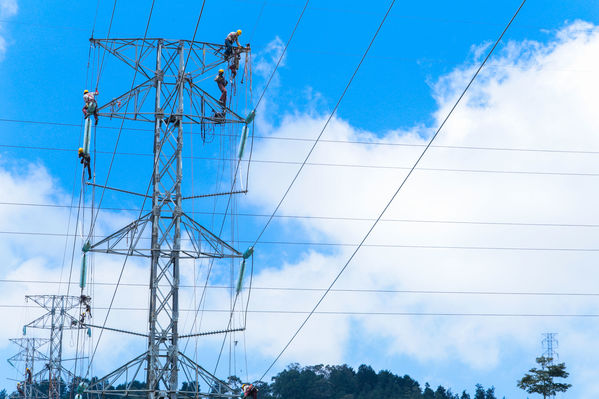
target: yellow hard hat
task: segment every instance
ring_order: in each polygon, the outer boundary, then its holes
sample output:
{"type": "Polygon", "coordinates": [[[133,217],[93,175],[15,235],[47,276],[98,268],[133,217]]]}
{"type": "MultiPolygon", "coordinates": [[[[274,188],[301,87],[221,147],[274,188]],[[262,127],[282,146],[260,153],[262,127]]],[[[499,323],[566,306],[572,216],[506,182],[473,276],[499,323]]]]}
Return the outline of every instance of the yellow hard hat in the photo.
{"type": "Polygon", "coordinates": [[[79,155],[80,154],[84,152],[83,148],[79,148],[78,151],[79,155]]]}
{"type": "Polygon", "coordinates": [[[85,94],[89,92],[86,88],[83,93],[85,94]]]}
{"type": "Polygon", "coordinates": [[[224,73],[224,70],[223,69],[219,69],[218,72],[220,73],[224,73]]]}
{"type": "Polygon", "coordinates": [[[238,36],[242,34],[242,30],[237,30],[237,34],[238,36]]]}
{"type": "Polygon", "coordinates": [[[242,387],[242,389],[245,389],[246,385],[247,384],[243,384],[242,387]]]}

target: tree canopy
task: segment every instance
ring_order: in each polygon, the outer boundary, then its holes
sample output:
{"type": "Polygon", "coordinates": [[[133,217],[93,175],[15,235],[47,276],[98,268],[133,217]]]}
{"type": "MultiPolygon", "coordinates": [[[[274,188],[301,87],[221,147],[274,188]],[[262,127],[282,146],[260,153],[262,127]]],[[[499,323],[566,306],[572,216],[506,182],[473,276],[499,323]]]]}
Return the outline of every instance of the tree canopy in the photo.
{"type": "Polygon", "coordinates": [[[555,382],[554,378],[566,378],[570,375],[566,370],[565,363],[553,364],[553,359],[550,357],[539,357],[535,360],[541,367],[540,369],[534,368],[530,369],[528,373],[517,383],[518,387],[524,390],[528,393],[535,393],[543,395],[543,398],[554,396],[558,392],[566,392],[571,386],[571,384],[560,382],[555,382]]]}

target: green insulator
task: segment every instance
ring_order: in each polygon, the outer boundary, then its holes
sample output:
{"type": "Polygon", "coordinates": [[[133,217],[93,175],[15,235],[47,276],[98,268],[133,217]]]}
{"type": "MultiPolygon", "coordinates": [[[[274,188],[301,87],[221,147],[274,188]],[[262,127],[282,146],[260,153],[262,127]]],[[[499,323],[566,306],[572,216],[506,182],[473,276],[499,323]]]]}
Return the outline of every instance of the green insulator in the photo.
{"type": "Polygon", "coordinates": [[[249,114],[248,115],[245,120],[245,123],[248,124],[252,123],[255,117],[255,110],[254,110],[249,114]]]}
{"type": "Polygon", "coordinates": [[[239,277],[237,284],[236,291],[237,294],[241,291],[242,287],[244,272],[245,272],[245,268],[246,260],[244,259],[241,264],[240,272],[239,277]]]}
{"type": "Polygon", "coordinates": [[[247,125],[244,125],[241,136],[240,141],[238,152],[238,157],[240,160],[243,156],[243,155],[248,134],[248,129],[247,125]]]}
{"type": "Polygon", "coordinates": [[[81,289],[85,288],[86,282],[86,272],[87,274],[86,265],[86,253],[84,253],[82,258],[81,269],[80,280],[80,284],[79,284],[81,289]]]}
{"type": "Polygon", "coordinates": [[[88,327],[87,332],[88,337],[91,337],[92,331],[91,333],[91,328],[88,327]]]}
{"type": "Polygon", "coordinates": [[[91,136],[91,117],[89,117],[85,119],[85,126],[83,143],[83,147],[82,147],[85,154],[89,154],[89,148],[91,136]]]}
{"type": "Polygon", "coordinates": [[[249,247],[243,254],[243,259],[247,259],[251,256],[253,255],[254,250],[253,246],[251,247],[249,247]]]}
{"type": "Polygon", "coordinates": [[[23,326],[23,335],[26,335],[26,326],[23,326]]]}
{"type": "Polygon", "coordinates": [[[91,243],[88,241],[83,245],[82,250],[84,253],[88,252],[91,248],[91,243]]]}

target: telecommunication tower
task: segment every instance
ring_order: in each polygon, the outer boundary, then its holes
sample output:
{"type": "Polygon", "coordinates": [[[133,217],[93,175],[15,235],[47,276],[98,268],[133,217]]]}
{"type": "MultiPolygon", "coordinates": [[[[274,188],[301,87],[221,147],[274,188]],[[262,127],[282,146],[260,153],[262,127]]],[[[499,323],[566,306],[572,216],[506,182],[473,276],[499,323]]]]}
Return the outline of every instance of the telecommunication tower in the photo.
{"type": "Polygon", "coordinates": [[[142,334],[147,340],[147,350],[91,384],[85,391],[100,397],[104,394],[133,397],[160,398],[197,397],[226,398],[238,396],[231,387],[195,362],[182,351],[180,339],[195,336],[243,330],[230,328],[213,332],[181,334],[179,323],[179,292],[181,259],[226,259],[245,258],[243,254],[203,226],[184,211],[185,200],[206,196],[235,194],[233,187],[227,193],[185,196],[182,191],[184,131],[198,124],[203,137],[216,127],[232,126],[240,129],[243,143],[254,114],[247,118],[241,117],[232,108],[230,100],[225,105],[199,86],[208,79],[211,88],[216,88],[212,78],[219,67],[231,69],[244,53],[246,67],[250,58],[249,47],[236,49],[231,58],[225,59],[223,45],[187,40],[148,39],[90,39],[93,45],[109,53],[135,70],[135,75],[139,81],[134,81],[130,90],[98,108],[100,119],[112,118],[144,122],[153,125],[153,163],[151,187],[151,210],[118,231],[92,244],[90,252],[142,257],[147,259],[149,264],[149,302],[147,334],[142,334]],[[150,245],[144,244],[149,235],[150,245]],[[143,382],[141,388],[134,381],[143,382]]]}

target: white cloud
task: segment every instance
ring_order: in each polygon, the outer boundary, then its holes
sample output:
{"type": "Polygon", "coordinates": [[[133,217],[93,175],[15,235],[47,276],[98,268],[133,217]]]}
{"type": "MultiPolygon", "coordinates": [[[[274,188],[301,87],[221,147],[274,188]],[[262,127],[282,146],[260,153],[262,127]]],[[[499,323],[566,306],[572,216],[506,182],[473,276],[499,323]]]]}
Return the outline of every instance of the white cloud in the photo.
{"type": "MultiPolygon", "coordinates": [[[[596,98],[599,34],[596,28],[578,21],[557,32],[551,43],[510,42],[491,63],[445,127],[436,144],[512,148],[598,149],[596,98]]],[[[585,369],[596,368],[599,349],[594,343],[592,323],[568,318],[512,318],[315,315],[279,362],[333,363],[346,361],[356,351],[367,353],[385,345],[387,357],[407,357],[429,365],[440,360],[472,370],[498,370],[505,349],[528,351],[544,331],[560,332],[562,360],[573,365],[572,379],[582,397],[595,397],[598,387],[585,369]]],[[[398,290],[538,292],[593,292],[597,274],[593,253],[566,252],[385,248],[364,246],[335,287],[398,290]]],[[[417,170],[384,217],[388,219],[485,221],[544,223],[597,223],[597,190],[592,177],[417,170]]],[[[284,215],[375,218],[407,172],[400,167],[411,167],[422,147],[321,142],[309,162],[385,166],[386,168],[307,166],[279,212],[284,215]]],[[[586,297],[575,297],[332,292],[318,310],[372,312],[563,314],[599,312],[599,307],[586,297]]],[[[367,244],[548,248],[595,248],[594,228],[382,222],[377,226],[367,244]]],[[[431,148],[420,167],[512,171],[596,172],[596,155],[580,154],[465,150],[431,148]]],[[[342,247],[324,253],[308,247],[300,257],[263,270],[253,278],[256,287],[326,288],[353,249],[342,247]]],[[[0,241],[0,249],[9,261],[1,273],[7,278],[56,279],[64,241],[34,240],[27,236],[0,241]]],[[[38,164],[18,169],[5,165],[0,171],[1,201],[66,203],[71,199],[38,164]]],[[[306,314],[249,313],[247,336],[248,350],[267,357],[277,355],[306,314]]],[[[282,231],[306,241],[355,243],[364,235],[371,221],[303,219],[271,227],[282,240],[282,231]]],[[[255,163],[252,167],[250,203],[266,212],[272,211],[299,166],[255,163]]],[[[436,126],[415,126],[411,129],[378,133],[364,131],[335,117],[322,139],[335,140],[422,144],[436,126]]],[[[64,209],[0,208],[1,230],[41,230],[66,226],[64,209]]],[[[323,291],[252,291],[251,309],[310,311],[323,291]]],[[[326,118],[311,111],[287,115],[279,126],[268,126],[274,136],[315,138],[326,118]]],[[[475,68],[467,65],[440,79],[432,92],[438,102],[437,123],[443,118],[475,68]]],[[[128,359],[143,350],[145,340],[107,334],[99,351],[98,369],[115,366],[113,358],[128,359]]],[[[253,158],[302,162],[310,142],[274,140],[256,142],[253,158]]],[[[145,312],[132,313],[115,312],[107,324],[142,332],[147,324],[145,312]]],[[[128,287],[120,293],[114,306],[147,307],[147,288],[128,287]]],[[[121,267],[120,260],[99,257],[95,259],[97,281],[115,282],[121,267]]],[[[126,269],[124,282],[147,282],[147,266],[132,259],[126,269]]],[[[98,230],[101,235],[123,225],[136,215],[108,213],[98,230]]],[[[5,293],[6,302],[21,302],[23,293],[42,293],[40,285],[12,285],[5,293]]],[[[227,295],[217,290],[207,298],[207,309],[222,309],[227,295]]],[[[222,327],[223,314],[205,314],[201,330],[222,327]]],[[[112,287],[96,287],[94,305],[107,304],[112,294],[112,287]]],[[[0,329],[4,337],[20,333],[20,326],[32,314],[18,315],[20,323],[0,329]]],[[[201,341],[202,348],[215,347],[221,337],[209,337],[201,341]]],[[[255,261],[270,249],[258,244],[255,261]]],[[[192,281],[191,268],[184,268],[183,281],[192,281]]],[[[193,303],[189,291],[181,298],[181,304],[193,303]]],[[[95,323],[103,322],[102,310],[94,314],[95,323]]],[[[182,315],[182,325],[192,323],[182,315]]],[[[51,294],[56,287],[45,288],[51,294]]]]}
{"type": "Polygon", "coordinates": [[[17,14],[18,10],[18,5],[16,0],[1,0],[0,3],[0,15],[2,18],[6,18],[11,17],[17,14]]]}
{"type": "MultiPolygon", "coordinates": [[[[576,22],[559,31],[549,43],[510,41],[492,60],[444,128],[436,144],[512,148],[599,149],[599,123],[596,117],[599,57],[599,29],[587,23],[576,22]]],[[[557,331],[565,341],[576,335],[589,344],[561,355],[576,364],[576,359],[599,353],[590,336],[578,330],[582,321],[568,318],[408,317],[339,316],[314,318],[300,337],[289,349],[283,361],[300,359],[309,363],[338,361],[348,354],[347,329],[374,342],[387,342],[390,353],[428,362],[441,357],[481,371],[499,367],[506,342],[513,348],[523,348],[546,331],[557,331]]],[[[363,247],[337,285],[341,287],[406,290],[537,292],[592,292],[597,273],[592,253],[533,251],[410,249],[363,247]]],[[[535,223],[596,223],[598,193],[593,177],[417,170],[384,216],[388,219],[491,221],[535,223]]],[[[278,214],[366,218],[376,217],[405,175],[407,170],[314,166],[306,166],[278,214]]],[[[593,230],[584,228],[380,222],[366,244],[544,248],[597,248],[593,230]]],[[[556,314],[599,313],[599,307],[590,298],[480,295],[353,294],[331,293],[321,308],[340,311],[389,312],[556,314]]],[[[466,150],[431,148],[419,167],[479,170],[593,173],[599,166],[594,155],[577,154],[466,150]]],[[[341,248],[331,255],[308,252],[301,260],[277,270],[268,269],[255,276],[255,286],[326,287],[352,251],[341,248]]],[[[422,148],[321,142],[308,162],[410,167],[422,148]]],[[[254,164],[249,200],[267,212],[273,210],[299,165],[254,164]]],[[[297,224],[304,233],[302,241],[355,243],[365,234],[371,222],[360,222],[305,219],[285,222],[291,232],[297,224]]],[[[362,131],[335,117],[322,139],[422,143],[435,126],[416,126],[409,131],[394,131],[378,134],[362,131]]],[[[304,316],[292,320],[252,314],[252,323],[262,326],[259,333],[249,332],[254,349],[275,356],[304,316]]],[[[477,66],[468,64],[439,79],[432,94],[439,104],[434,119],[440,124],[477,66]]],[[[326,117],[295,113],[287,116],[271,135],[278,137],[316,138],[326,117]]],[[[254,158],[302,162],[311,143],[273,140],[255,145],[254,158]]],[[[290,293],[274,301],[272,291],[252,293],[252,308],[311,309],[318,294],[290,293]]],[[[583,376],[573,376],[573,384],[584,385],[583,376]]],[[[257,252],[269,250],[258,245],[257,252]]]]}
{"type": "MultiPolygon", "coordinates": [[[[16,15],[18,11],[18,5],[16,0],[0,0],[0,18],[6,19],[12,17],[16,15]]],[[[7,41],[5,36],[5,32],[4,25],[0,22],[0,60],[3,59],[6,52],[7,46],[7,41]]]]}

